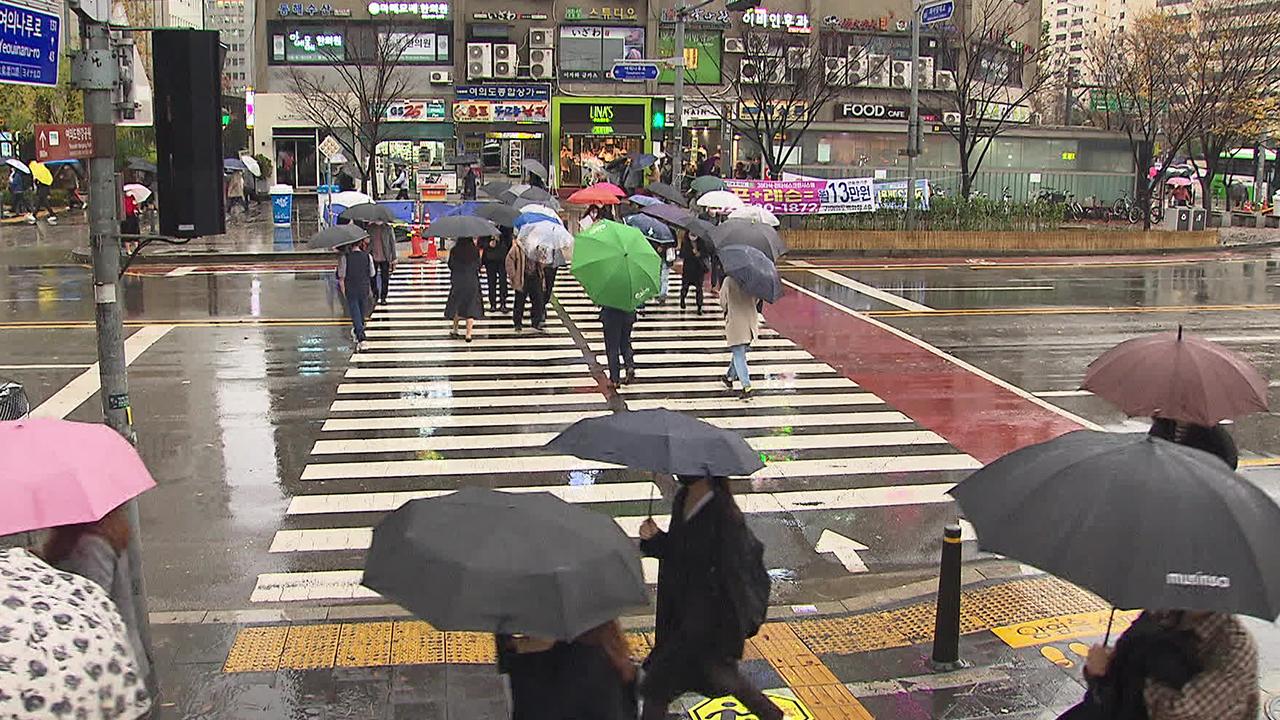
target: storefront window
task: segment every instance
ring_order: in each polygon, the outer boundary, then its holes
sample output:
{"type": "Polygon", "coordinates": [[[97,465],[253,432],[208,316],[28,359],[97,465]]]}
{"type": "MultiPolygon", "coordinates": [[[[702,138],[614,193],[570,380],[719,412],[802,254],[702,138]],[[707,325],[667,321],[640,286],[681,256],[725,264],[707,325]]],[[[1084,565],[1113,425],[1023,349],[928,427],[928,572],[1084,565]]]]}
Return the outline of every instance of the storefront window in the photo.
{"type": "Polygon", "coordinates": [[[561,186],[589,185],[606,177],[609,164],[625,154],[635,155],[648,151],[645,147],[648,119],[645,105],[636,104],[622,104],[603,101],[594,103],[566,103],[559,106],[561,136],[558,163],[561,186]]]}
{"type": "Polygon", "coordinates": [[[643,152],[643,138],[598,138],[590,136],[565,135],[561,140],[560,161],[560,186],[585,186],[606,180],[609,164],[625,155],[635,156],[643,152]]]}
{"type": "Polygon", "coordinates": [[[272,60],[278,62],[327,64],[346,59],[346,36],[340,29],[331,27],[303,27],[286,28],[283,33],[273,35],[273,47],[272,60]]]}
{"type": "MultiPolygon", "coordinates": [[[[685,54],[686,68],[685,81],[690,83],[720,85],[721,79],[723,34],[719,31],[699,30],[689,30],[686,34],[685,54]]],[[[674,29],[663,28],[660,32],[658,40],[658,57],[671,57],[675,55],[674,29]]],[[[664,69],[659,76],[659,83],[673,83],[675,79],[674,70],[664,69]]]]}
{"type": "Polygon", "coordinates": [[[291,136],[277,135],[274,139],[277,182],[290,185],[296,188],[305,187],[314,187],[318,186],[317,155],[317,143],[314,130],[292,131],[291,136]]]}
{"type": "Polygon", "coordinates": [[[645,35],[644,27],[560,26],[560,78],[567,80],[605,80],[615,61],[623,59],[644,59],[645,35]]]}
{"type": "Polygon", "coordinates": [[[390,50],[392,54],[400,52],[399,62],[406,64],[433,64],[450,62],[450,35],[446,33],[439,33],[429,30],[415,33],[379,33],[379,46],[390,50]]]}

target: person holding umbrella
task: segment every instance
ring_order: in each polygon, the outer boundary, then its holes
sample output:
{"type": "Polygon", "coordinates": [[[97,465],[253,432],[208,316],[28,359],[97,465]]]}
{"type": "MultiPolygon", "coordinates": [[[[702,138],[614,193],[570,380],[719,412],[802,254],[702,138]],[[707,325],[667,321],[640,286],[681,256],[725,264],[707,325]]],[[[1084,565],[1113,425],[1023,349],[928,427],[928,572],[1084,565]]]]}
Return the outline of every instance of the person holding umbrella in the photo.
{"type": "Polygon", "coordinates": [[[529,256],[522,243],[513,241],[506,257],[506,272],[514,292],[513,321],[515,331],[520,333],[523,329],[524,308],[528,303],[531,326],[536,330],[541,330],[545,311],[545,303],[542,297],[543,279],[541,275],[541,265],[529,256]]]}
{"type": "Polygon", "coordinates": [[[626,384],[635,382],[634,357],[631,344],[631,333],[636,317],[635,310],[656,293],[662,260],[642,232],[630,226],[610,221],[599,221],[576,236],[571,273],[577,278],[592,301],[601,306],[600,318],[602,322],[610,375],[609,386],[615,389],[622,384],[621,365],[626,364],[626,384]]]}
{"type": "Polygon", "coordinates": [[[365,229],[370,235],[370,254],[376,270],[377,280],[373,295],[375,303],[385,303],[388,297],[390,273],[394,271],[398,257],[395,242],[394,232],[390,225],[384,222],[375,221],[367,224],[365,229]]]}
{"type": "Polygon", "coordinates": [[[228,203],[227,210],[228,216],[230,218],[236,205],[241,205],[244,215],[249,214],[249,204],[245,197],[245,186],[243,170],[236,169],[231,172],[228,182],[228,203]]]}
{"type": "Polygon", "coordinates": [[[475,318],[484,318],[484,310],[480,294],[479,271],[482,260],[481,254],[472,237],[460,237],[450,252],[448,262],[450,273],[450,289],[444,311],[445,318],[452,320],[451,338],[459,338],[458,327],[462,319],[466,320],[465,342],[472,343],[475,318]]]}
{"type": "MultiPolygon", "coordinates": [[[[28,185],[26,176],[29,172],[24,168],[20,170],[15,166],[10,166],[9,189],[11,195],[12,211],[12,216],[25,215],[28,222],[34,221],[34,216],[29,211],[26,195],[28,185]]],[[[22,164],[12,160],[11,163],[22,164]]]]}
{"type": "Polygon", "coordinates": [[[726,276],[721,284],[719,296],[724,307],[725,321],[725,337],[732,353],[732,357],[727,373],[722,379],[727,388],[732,389],[735,377],[741,384],[741,397],[748,400],[754,391],[747,364],[747,352],[751,343],[759,336],[759,316],[756,298],[747,293],[734,277],[726,276]]]}
{"type": "Polygon", "coordinates": [[[508,278],[506,270],[506,258],[512,246],[513,234],[511,226],[502,225],[498,236],[484,238],[483,257],[483,265],[488,285],[490,309],[500,313],[507,312],[506,300],[508,291],[508,278]]]}
{"type": "Polygon", "coordinates": [[[361,350],[365,339],[365,319],[369,312],[372,285],[376,269],[371,255],[365,248],[368,234],[357,229],[345,230],[346,226],[336,226],[324,232],[343,232],[349,234],[337,248],[350,248],[339,257],[337,272],[340,293],[344,296],[352,324],[352,336],[357,344],[357,351],[361,350]]]}
{"type": "Polygon", "coordinates": [[[698,241],[687,231],[681,231],[680,255],[682,262],[680,305],[682,310],[686,309],[686,296],[689,289],[694,287],[696,302],[696,311],[698,315],[702,314],[704,301],[703,294],[703,279],[706,273],[706,267],[703,263],[703,257],[698,248],[698,241]]]}
{"type": "Polygon", "coordinates": [[[634,687],[637,671],[629,656],[629,646],[617,620],[610,620],[567,642],[554,639],[528,636],[496,635],[499,672],[508,675],[510,682],[513,720],[535,720],[539,718],[595,718],[599,720],[636,720],[636,709],[634,687]]]}
{"type": "Polygon", "coordinates": [[[50,188],[54,178],[51,173],[42,163],[32,162],[30,164],[36,189],[36,203],[32,214],[28,216],[28,224],[36,224],[38,214],[42,208],[47,211],[47,223],[56,226],[58,222],[56,215],[49,202],[50,188]]]}

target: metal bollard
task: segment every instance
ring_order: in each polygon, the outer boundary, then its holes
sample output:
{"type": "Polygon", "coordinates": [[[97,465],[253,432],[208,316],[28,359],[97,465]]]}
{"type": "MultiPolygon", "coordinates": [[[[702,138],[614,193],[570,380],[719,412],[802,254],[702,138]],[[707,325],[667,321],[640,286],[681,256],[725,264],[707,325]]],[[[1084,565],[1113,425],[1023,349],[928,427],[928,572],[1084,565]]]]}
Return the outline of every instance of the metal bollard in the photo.
{"type": "Polygon", "coordinates": [[[936,612],[933,651],[931,661],[934,669],[939,671],[952,670],[962,666],[959,657],[961,551],[961,528],[957,523],[945,527],[942,549],[936,612]]]}

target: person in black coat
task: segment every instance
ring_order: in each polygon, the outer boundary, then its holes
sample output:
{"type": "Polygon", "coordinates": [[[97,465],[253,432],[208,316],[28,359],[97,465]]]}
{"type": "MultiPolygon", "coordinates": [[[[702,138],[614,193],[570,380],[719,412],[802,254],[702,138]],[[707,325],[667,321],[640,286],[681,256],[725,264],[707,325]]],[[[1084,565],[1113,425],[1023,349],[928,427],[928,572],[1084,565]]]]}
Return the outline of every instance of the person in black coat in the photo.
{"type": "Polygon", "coordinates": [[[1153,419],[1153,423],[1149,431],[1150,435],[1210,453],[1220,458],[1234,470],[1238,468],[1238,450],[1233,438],[1221,424],[1210,427],[1176,421],[1158,417],[1153,419]]]}
{"type": "Polygon", "coordinates": [[[502,313],[507,312],[508,279],[506,269],[506,258],[513,241],[511,227],[501,226],[499,237],[488,237],[483,239],[483,265],[488,284],[489,300],[489,309],[502,313]]]}
{"type": "Polygon", "coordinates": [[[701,315],[704,303],[702,283],[707,269],[704,263],[704,259],[698,248],[699,241],[686,231],[681,233],[680,256],[683,262],[681,276],[680,305],[682,310],[686,308],[686,296],[689,289],[693,288],[695,292],[697,314],[701,315]]]}
{"type": "Polygon", "coordinates": [[[496,637],[499,672],[509,676],[512,704],[512,720],[636,720],[636,708],[634,686],[636,671],[628,656],[627,643],[616,620],[599,626],[568,642],[537,638],[500,635],[496,637]]]}
{"type": "Polygon", "coordinates": [[[664,720],[669,704],[684,692],[695,691],[711,698],[730,694],[761,720],[783,720],[783,713],[742,675],[738,667],[746,644],[736,600],[747,581],[741,554],[732,550],[745,546],[746,522],[730,491],[727,478],[677,476],[681,486],[674,498],[670,529],[663,533],[650,518],[640,527],[642,553],[659,559],[654,648],[645,662],[646,675],[640,689],[644,702],[642,720],[664,720]]]}

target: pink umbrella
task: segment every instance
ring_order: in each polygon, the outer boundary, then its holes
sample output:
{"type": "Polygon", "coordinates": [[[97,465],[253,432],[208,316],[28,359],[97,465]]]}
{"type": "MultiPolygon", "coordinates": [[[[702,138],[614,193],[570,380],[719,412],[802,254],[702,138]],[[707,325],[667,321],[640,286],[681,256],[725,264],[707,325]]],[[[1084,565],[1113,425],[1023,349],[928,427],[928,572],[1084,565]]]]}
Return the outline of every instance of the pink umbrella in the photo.
{"type": "Polygon", "coordinates": [[[605,182],[601,182],[590,186],[588,189],[593,190],[599,190],[609,192],[621,197],[627,197],[629,193],[613,183],[605,182]]]}
{"type": "Polygon", "coordinates": [[[98,520],[111,510],[156,485],[135,449],[119,434],[105,425],[50,419],[25,419],[0,423],[0,456],[4,469],[0,489],[0,535],[98,520]]]}
{"type": "Polygon", "coordinates": [[[1182,177],[1174,177],[1167,180],[1167,185],[1175,187],[1184,186],[1190,186],[1194,183],[1190,178],[1182,177]]]}

